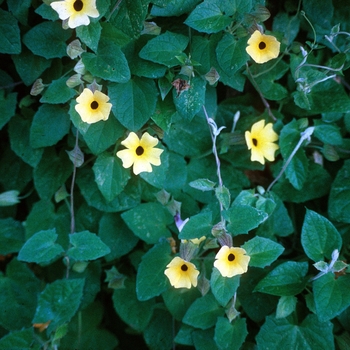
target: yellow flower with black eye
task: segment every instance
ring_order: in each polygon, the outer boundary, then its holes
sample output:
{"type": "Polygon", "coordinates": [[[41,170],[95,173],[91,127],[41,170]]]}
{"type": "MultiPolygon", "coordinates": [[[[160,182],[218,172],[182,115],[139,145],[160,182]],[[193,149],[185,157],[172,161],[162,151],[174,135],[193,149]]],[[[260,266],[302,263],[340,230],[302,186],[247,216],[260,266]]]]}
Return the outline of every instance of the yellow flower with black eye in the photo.
{"type": "Polygon", "coordinates": [[[250,256],[246,255],[246,251],[242,248],[229,247],[225,245],[221,247],[221,248],[215,257],[214,267],[218,269],[220,273],[223,277],[231,277],[242,274],[247,272],[248,266],[250,260],[250,256]]]}
{"type": "Polygon", "coordinates": [[[75,100],[79,103],[75,107],[75,109],[78,113],[83,121],[90,124],[95,123],[101,120],[107,120],[109,116],[112,105],[111,103],[108,103],[109,97],[103,93],[97,90],[93,92],[89,89],[85,88],[81,94],[75,100]]]}
{"type": "Polygon", "coordinates": [[[128,148],[117,152],[116,155],[122,160],[124,168],[130,168],[133,164],[133,171],[135,175],[137,175],[142,172],[152,172],[152,168],[151,164],[157,166],[161,164],[160,156],[163,150],[158,148],[154,148],[158,143],[158,139],[150,135],[146,132],[142,135],[141,139],[133,132],[131,132],[125,140],[120,143],[128,148]]]}
{"type": "Polygon", "coordinates": [[[192,285],[195,287],[197,286],[197,279],[199,272],[194,264],[183,259],[179,257],[175,257],[167,266],[167,269],[163,272],[168,278],[172,286],[176,288],[186,288],[190,289],[192,285]]]}
{"type": "Polygon", "coordinates": [[[245,137],[246,143],[248,147],[248,150],[251,150],[251,161],[257,161],[261,163],[261,164],[265,164],[265,158],[270,161],[274,161],[275,157],[275,151],[279,149],[279,146],[273,142],[278,140],[278,136],[273,129],[273,123],[268,123],[265,127],[265,121],[262,120],[252,125],[251,131],[245,131],[245,137]]]}
{"type": "Polygon", "coordinates": [[[247,43],[246,51],[255,62],[261,64],[269,61],[270,60],[278,57],[280,50],[280,44],[274,36],[262,34],[259,30],[256,30],[251,36],[247,43]]]}
{"type": "Polygon", "coordinates": [[[61,20],[68,20],[68,27],[73,28],[83,25],[89,25],[90,21],[90,17],[95,18],[99,17],[99,12],[96,7],[96,0],[66,0],[62,1],[56,1],[51,3],[50,5],[58,14],[61,20]]]}

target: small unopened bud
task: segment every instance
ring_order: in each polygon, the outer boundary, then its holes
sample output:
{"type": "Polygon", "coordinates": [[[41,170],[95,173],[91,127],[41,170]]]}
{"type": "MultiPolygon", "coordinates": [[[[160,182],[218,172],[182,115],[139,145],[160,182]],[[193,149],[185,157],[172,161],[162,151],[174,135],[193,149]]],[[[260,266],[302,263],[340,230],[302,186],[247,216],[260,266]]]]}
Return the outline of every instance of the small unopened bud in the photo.
{"type": "Polygon", "coordinates": [[[81,79],[81,75],[79,74],[74,74],[74,75],[67,79],[66,84],[69,88],[73,88],[83,83],[83,81],[81,79]]]}
{"type": "Polygon", "coordinates": [[[74,39],[67,47],[67,55],[72,59],[73,59],[81,55],[81,54],[86,51],[82,48],[81,43],[78,39],[74,39]]]}
{"type": "Polygon", "coordinates": [[[19,191],[15,190],[11,190],[11,191],[4,192],[0,194],[0,206],[11,206],[16,204],[20,202],[20,201],[18,198],[19,191]]]}
{"type": "Polygon", "coordinates": [[[87,86],[87,88],[88,88],[94,93],[96,91],[101,91],[102,89],[102,85],[97,84],[96,80],[94,79],[92,83],[87,86]]]}
{"type": "Polygon", "coordinates": [[[79,74],[84,75],[86,73],[86,69],[84,64],[81,58],[74,67],[74,71],[79,74]]]}
{"type": "Polygon", "coordinates": [[[43,84],[41,77],[34,82],[30,91],[30,95],[35,96],[39,95],[44,89],[46,86],[47,85],[43,84]]]}
{"type": "Polygon", "coordinates": [[[205,74],[205,78],[209,83],[210,85],[214,85],[220,78],[220,76],[216,69],[213,67],[212,66],[208,73],[205,74]]]}
{"type": "Polygon", "coordinates": [[[66,151],[69,157],[72,162],[76,167],[80,167],[84,162],[84,155],[79,146],[75,146],[73,150],[71,151],[66,151]]]}
{"type": "Polygon", "coordinates": [[[142,34],[155,35],[159,35],[161,32],[161,28],[157,26],[158,25],[154,22],[149,22],[145,21],[144,23],[144,27],[141,33],[142,34]]]}

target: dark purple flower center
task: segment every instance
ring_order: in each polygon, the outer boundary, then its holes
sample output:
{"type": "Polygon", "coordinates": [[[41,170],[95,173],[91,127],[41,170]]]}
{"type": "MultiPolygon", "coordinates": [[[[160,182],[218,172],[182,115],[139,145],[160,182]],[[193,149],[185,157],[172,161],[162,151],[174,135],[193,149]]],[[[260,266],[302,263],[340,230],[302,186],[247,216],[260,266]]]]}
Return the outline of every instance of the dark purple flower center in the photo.
{"type": "Polygon", "coordinates": [[[76,0],[73,5],[75,11],[80,12],[83,8],[84,4],[82,0],[76,0]]]}
{"type": "Polygon", "coordinates": [[[188,266],[185,264],[184,263],[181,267],[181,270],[185,272],[188,270],[188,266]]]}
{"type": "Polygon", "coordinates": [[[230,253],[227,258],[229,259],[227,260],[231,262],[235,260],[235,255],[232,253],[230,253]]]}
{"type": "Polygon", "coordinates": [[[255,147],[258,145],[258,142],[256,138],[252,138],[252,142],[255,147]]]}
{"type": "Polygon", "coordinates": [[[144,148],[142,146],[138,146],[136,149],[136,153],[139,157],[140,156],[144,153],[144,148]]]}
{"type": "Polygon", "coordinates": [[[95,110],[99,107],[99,103],[96,101],[92,101],[90,105],[91,109],[95,110]]]}
{"type": "Polygon", "coordinates": [[[259,49],[262,50],[266,48],[266,43],[262,41],[262,42],[259,43],[259,49]]]}

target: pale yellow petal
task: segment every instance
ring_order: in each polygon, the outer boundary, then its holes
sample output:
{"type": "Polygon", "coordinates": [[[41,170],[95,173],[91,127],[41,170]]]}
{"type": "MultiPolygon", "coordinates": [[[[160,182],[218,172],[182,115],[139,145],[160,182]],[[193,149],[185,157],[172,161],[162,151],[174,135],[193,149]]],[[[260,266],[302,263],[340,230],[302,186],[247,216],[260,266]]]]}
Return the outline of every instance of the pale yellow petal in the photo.
{"type": "Polygon", "coordinates": [[[135,158],[135,153],[132,151],[128,149],[124,149],[124,150],[119,151],[115,154],[122,160],[123,164],[122,164],[124,168],[128,168],[132,166],[134,164],[135,158]]]}
{"type": "Polygon", "coordinates": [[[144,149],[151,148],[157,145],[158,143],[158,139],[148,134],[148,132],[145,132],[142,136],[140,142],[140,144],[144,149]]]}
{"type": "Polygon", "coordinates": [[[69,18],[73,13],[72,8],[67,2],[63,1],[56,1],[58,2],[53,2],[49,5],[58,13],[58,15],[61,20],[65,20],[69,18]]]}
{"type": "Polygon", "coordinates": [[[152,150],[147,150],[147,155],[146,153],[145,157],[149,163],[154,164],[152,165],[158,166],[161,164],[160,155],[162,154],[163,150],[164,149],[154,148],[150,149],[152,150]]]}
{"type": "Polygon", "coordinates": [[[130,149],[132,149],[136,150],[140,143],[140,141],[138,137],[135,132],[130,132],[127,138],[121,142],[121,144],[130,149]]]}
{"type": "Polygon", "coordinates": [[[141,157],[135,157],[134,162],[133,171],[135,175],[137,175],[142,172],[152,172],[152,167],[149,161],[148,160],[141,157]]]}

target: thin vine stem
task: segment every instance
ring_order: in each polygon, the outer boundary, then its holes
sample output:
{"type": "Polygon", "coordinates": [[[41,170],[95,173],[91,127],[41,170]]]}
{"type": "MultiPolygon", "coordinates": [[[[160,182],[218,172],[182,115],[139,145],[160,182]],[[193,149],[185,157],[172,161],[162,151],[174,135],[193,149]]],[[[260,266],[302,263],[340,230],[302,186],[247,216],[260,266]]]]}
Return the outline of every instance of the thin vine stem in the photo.
{"type": "MultiPolygon", "coordinates": [[[[213,132],[213,122],[216,123],[213,121],[211,122],[212,118],[209,118],[207,111],[204,105],[203,104],[203,109],[209,128],[212,141],[212,152],[214,155],[216,163],[217,171],[217,175],[220,188],[221,186],[222,188],[223,184],[221,173],[221,166],[220,159],[219,159],[216,147],[216,140],[219,133],[220,132],[213,132]]],[[[220,213],[224,212],[223,211],[223,206],[221,202],[219,200],[220,212],[220,213]]],[[[224,218],[221,213],[221,221],[224,222],[224,218]]],[[[216,129],[216,125],[215,123],[215,127],[216,129]]]]}
{"type": "Polygon", "coordinates": [[[280,178],[285,171],[288,166],[298,150],[304,141],[305,140],[309,139],[313,132],[314,131],[314,127],[310,127],[305,130],[305,131],[301,133],[301,137],[299,141],[289,156],[287,160],[283,166],[279,174],[278,175],[271,183],[268,187],[266,191],[267,192],[269,192],[274,185],[280,178]]]}
{"type": "MultiPolygon", "coordinates": [[[[70,232],[73,233],[75,232],[75,221],[74,202],[74,190],[76,174],[77,165],[76,164],[76,154],[74,154],[73,168],[73,172],[70,190],[70,211],[71,219],[70,232]]],[[[76,135],[75,150],[78,148],[79,132],[77,128],[76,135]]]]}
{"type": "Polygon", "coordinates": [[[270,117],[275,121],[277,120],[275,116],[273,114],[271,108],[269,104],[263,95],[252,74],[249,68],[249,66],[247,62],[246,64],[246,69],[249,76],[254,87],[260,96],[261,99],[264,105],[267,110],[270,117]]]}

